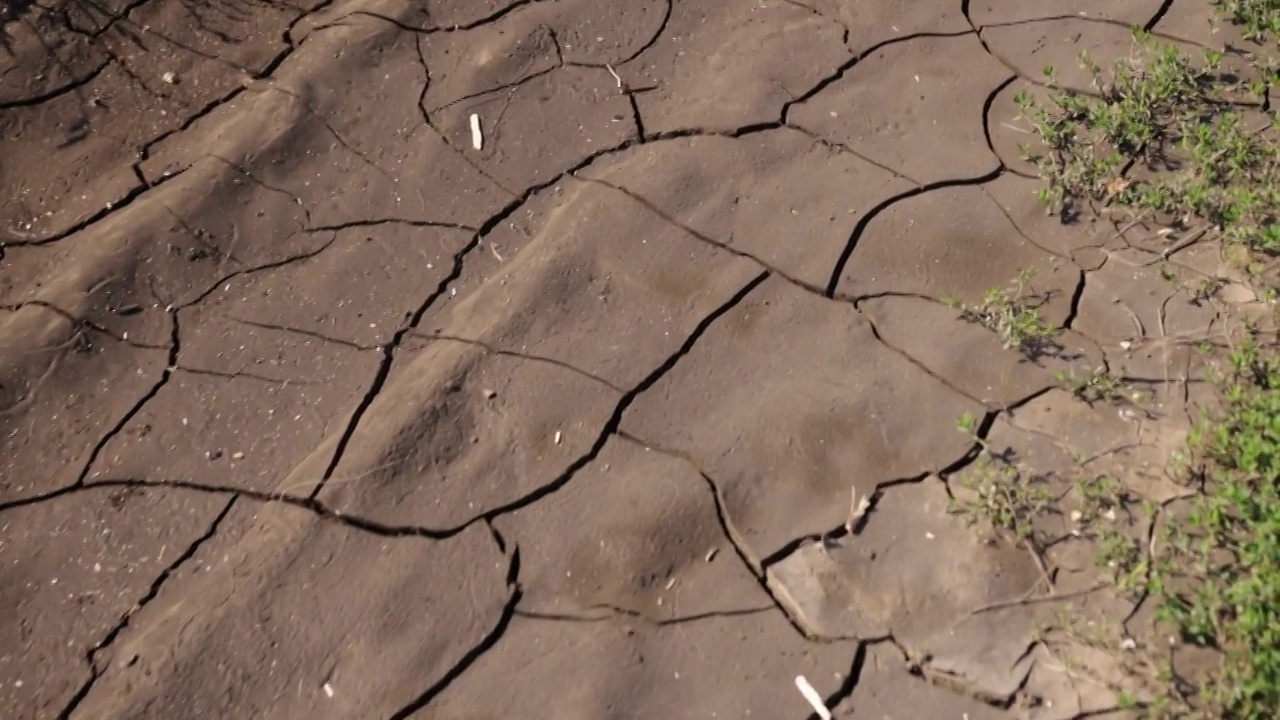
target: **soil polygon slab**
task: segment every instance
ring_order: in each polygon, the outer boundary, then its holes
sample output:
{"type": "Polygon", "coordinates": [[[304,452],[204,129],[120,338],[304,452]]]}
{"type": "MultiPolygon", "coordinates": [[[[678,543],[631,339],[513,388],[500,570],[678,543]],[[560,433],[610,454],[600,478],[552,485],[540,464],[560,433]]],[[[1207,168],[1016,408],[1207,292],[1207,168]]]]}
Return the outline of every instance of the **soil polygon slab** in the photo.
{"type": "Polygon", "coordinates": [[[981,186],[1010,224],[1004,234],[1013,234],[1054,256],[1073,260],[1082,268],[1088,270],[1098,267],[1105,261],[1105,254],[1100,248],[1115,238],[1115,228],[1111,222],[1081,216],[1065,223],[1059,213],[1053,212],[1038,198],[1037,191],[1042,186],[1039,181],[1007,173],[981,186]]]}
{"type": "Polygon", "coordinates": [[[341,513],[357,515],[390,525],[450,529],[460,527],[495,509],[517,501],[553,483],[592,448],[622,395],[616,390],[559,365],[496,354],[470,344],[442,340],[429,342],[422,350],[404,355],[368,409],[319,499],[341,513]]]}
{"type": "MultiPolygon", "coordinates": [[[[1195,299],[1193,292],[1180,288],[1162,276],[1158,264],[1139,265],[1117,252],[1105,266],[1088,274],[1074,327],[1097,342],[1104,349],[1114,370],[1124,375],[1151,380],[1177,379],[1186,373],[1188,364],[1203,365],[1203,355],[1194,347],[1201,342],[1220,342],[1226,339],[1215,325],[1218,314],[1209,302],[1195,299]]],[[[1188,378],[1200,377],[1200,373],[1193,373],[1188,378]]]]}
{"type": "Polygon", "coordinates": [[[164,349],[141,349],[99,334],[73,330],[64,319],[37,307],[27,307],[0,326],[0,339],[14,338],[14,342],[0,342],[0,375],[4,383],[4,413],[0,417],[0,502],[42,495],[76,482],[97,445],[159,382],[168,358],[164,349]],[[42,339],[41,325],[53,332],[42,339]]]}
{"type": "Polygon", "coordinates": [[[1243,28],[1233,23],[1225,9],[1213,3],[1173,3],[1162,16],[1154,28],[1154,33],[1164,33],[1215,49],[1231,48],[1248,52],[1267,52],[1258,43],[1244,39],[1243,28]]]}
{"type": "Polygon", "coordinates": [[[47,247],[14,249],[23,256],[26,293],[9,288],[5,302],[39,300],[110,329],[133,343],[159,346],[169,344],[171,330],[167,310],[195,300],[231,275],[281,263],[318,251],[334,238],[332,233],[302,233],[303,212],[287,195],[262,189],[240,173],[211,158],[123,210],[110,215],[88,229],[47,247]],[[230,213],[215,197],[239,209],[230,213]]]}
{"type": "MultiPolygon", "coordinates": [[[[1085,52],[1103,68],[1110,68],[1116,60],[1130,55],[1137,49],[1131,25],[1123,23],[1092,22],[1085,19],[1059,16],[1040,22],[985,27],[982,34],[993,54],[1015,69],[1021,77],[1044,81],[1044,68],[1054,68],[1056,87],[1093,94],[1092,77],[1080,64],[1079,53],[1085,52]]],[[[1174,42],[1189,58],[1203,55],[1193,45],[1174,42]]],[[[1162,38],[1161,43],[1171,42],[1162,38]]]]}
{"type": "Polygon", "coordinates": [[[4,44],[0,57],[0,105],[13,106],[32,104],[61,93],[89,79],[109,62],[105,53],[86,36],[72,31],[65,27],[58,14],[39,7],[30,8],[21,22],[5,22],[3,26],[4,44]]]}
{"type": "Polygon", "coordinates": [[[920,37],[881,47],[815,96],[790,109],[788,120],[806,131],[844,147],[919,184],[978,177],[996,170],[1000,163],[987,147],[984,131],[984,101],[1010,73],[986,52],[975,35],[950,37],[920,37]]]}
{"type": "Polygon", "coordinates": [[[669,359],[702,321],[764,271],[756,263],[706,243],[621,192],[596,184],[568,178],[541,192],[485,238],[483,246],[467,258],[462,274],[439,304],[420,322],[418,334],[480,341],[498,350],[557,361],[624,390],[634,387],[669,359]]]}
{"type": "Polygon", "coordinates": [[[834,716],[846,720],[917,720],[932,719],[1005,720],[1008,715],[992,706],[960,693],[952,692],[910,673],[906,662],[897,649],[885,643],[877,643],[868,647],[857,685],[851,695],[832,710],[834,716]]]}
{"type": "Polygon", "coordinates": [[[261,0],[239,0],[234,4],[185,5],[180,3],[146,3],[128,8],[128,22],[114,24],[111,31],[103,36],[117,61],[154,94],[176,98],[184,110],[183,115],[200,112],[205,106],[229,92],[247,76],[257,76],[286,46],[284,32],[301,13],[295,8],[261,0]],[[164,73],[173,73],[175,82],[164,81],[164,73]]]}
{"type": "MultiPolygon", "coordinates": [[[[1147,389],[1134,390],[1144,396],[1143,400],[1102,402],[1090,406],[1063,390],[1051,391],[1010,412],[1006,423],[1023,436],[1004,441],[1014,451],[1051,440],[1061,454],[1055,460],[1053,451],[1040,450],[1041,458],[1029,458],[1041,470],[1067,468],[1085,478],[1109,476],[1122,480],[1128,490],[1157,502],[1163,502],[1182,492],[1170,476],[1175,452],[1185,447],[1188,425],[1175,406],[1165,413],[1147,389]],[[1148,430],[1149,420],[1162,419],[1158,430],[1148,430]]],[[[995,426],[999,429],[1006,421],[1003,417],[995,426]]],[[[993,432],[992,437],[1000,442],[1000,434],[993,432]]]]}
{"type": "Polygon", "coordinates": [[[969,6],[971,20],[979,27],[1009,24],[1028,24],[1028,21],[1056,19],[1069,16],[1075,16],[1097,22],[1113,21],[1117,25],[1125,27],[1143,26],[1161,10],[1162,0],[1141,0],[1118,3],[1107,0],[990,0],[976,0],[969,6]]]}
{"type": "MultiPolygon", "coordinates": [[[[529,38],[528,31],[537,27],[537,34],[546,33],[548,56],[571,65],[603,68],[607,65],[617,66],[635,58],[655,41],[670,19],[673,7],[671,0],[636,0],[622,4],[603,4],[588,0],[566,0],[554,2],[520,2],[504,6],[504,10],[487,16],[490,20],[481,24],[462,23],[460,28],[433,33],[427,37],[431,47],[449,47],[450,61],[443,63],[428,60],[434,77],[451,87],[466,88],[459,94],[466,94],[511,83],[517,75],[527,75],[528,67],[514,75],[503,73],[527,60],[516,48],[529,38]],[[507,79],[492,82],[505,74],[507,79]]],[[[456,8],[430,11],[436,25],[453,25],[440,19],[455,17],[456,8]]]]}
{"type": "MultiPolygon", "coordinates": [[[[513,89],[532,78],[547,74],[562,66],[556,32],[545,22],[548,18],[546,12],[530,12],[525,9],[502,16],[493,22],[468,30],[428,35],[417,41],[423,62],[432,74],[419,103],[429,117],[436,117],[441,110],[466,100],[513,89]]],[[[463,146],[470,146],[469,139],[463,146]]]]}
{"type": "Polygon", "coordinates": [[[842,537],[836,544],[808,543],[768,568],[769,587],[803,627],[817,637],[870,639],[891,636],[916,659],[928,659],[930,666],[981,688],[987,694],[1005,698],[1017,689],[1028,668],[1018,661],[1033,638],[1032,613],[974,614],[981,606],[1022,596],[1041,578],[1032,558],[1020,548],[995,546],[982,541],[957,517],[948,513],[950,499],[943,483],[933,476],[918,484],[900,485],[886,490],[857,535],[842,537]]]}
{"type": "Polygon", "coordinates": [[[61,235],[119,202],[140,183],[130,167],[140,144],[179,121],[178,106],[153,98],[140,89],[117,67],[111,64],[76,93],[66,93],[35,104],[3,109],[5,133],[0,138],[0,154],[6,161],[0,165],[0,180],[8,190],[0,200],[0,237],[22,240],[39,240],[61,235]],[[154,108],[150,113],[143,110],[144,105],[154,108]],[[159,113],[174,111],[168,118],[159,113]]]}
{"type": "Polygon", "coordinates": [[[657,41],[669,23],[676,4],[675,0],[632,0],[624,4],[600,3],[595,0],[571,0],[550,5],[558,15],[554,23],[564,59],[568,62],[586,64],[601,67],[608,63],[615,66],[633,59],[657,41]]]}
{"type": "Polygon", "coordinates": [[[918,34],[960,34],[973,32],[960,7],[947,0],[914,0],[910,2],[849,3],[842,0],[805,0],[788,4],[807,6],[822,17],[840,24],[847,34],[847,44],[853,51],[864,52],[872,46],[900,42],[906,37],[918,34]]]}
{"type": "Polygon", "coordinates": [[[615,69],[631,88],[647,88],[635,96],[648,134],[682,130],[727,131],[750,125],[778,121],[782,105],[808,91],[852,55],[843,42],[844,28],[804,7],[786,3],[749,4],[709,2],[676,2],[667,27],[655,44],[634,61],[615,69]]]}
{"type": "Polygon", "coordinates": [[[88,655],[141,602],[168,567],[205,533],[228,501],[225,497],[174,489],[115,487],[88,489],[5,511],[0,527],[0,600],[6,609],[6,621],[0,627],[0,711],[5,717],[41,719],[56,717],[90,674],[88,655]]]}
{"type": "Polygon", "coordinates": [[[265,494],[277,493],[305,497],[320,479],[319,473],[291,486],[280,485],[284,474],[308,457],[322,440],[341,432],[341,420],[356,406],[377,366],[377,356],[355,357],[355,351],[340,349],[326,353],[329,362],[344,368],[344,382],[332,384],[319,382],[277,382],[259,377],[206,375],[177,370],[156,395],[105,445],[87,480],[91,482],[112,479],[149,479],[190,482],[210,487],[245,489],[265,494]]]}
{"type": "Polygon", "coordinates": [[[434,26],[448,30],[461,27],[479,27],[520,7],[529,4],[531,0],[466,0],[462,3],[455,0],[429,0],[425,3],[428,16],[432,18],[434,26]]]}
{"type": "Polygon", "coordinates": [[[845,268],[838,291],[843,296],[861,297],[881,293],[921,294],[935,299],[952,298],[969,305],[979,304],[991,289],[1011,289],[1022,270],[1033,273],[1023,289],[1027,302],[1037,295],[1046,301],[1039,311],[1042,320],[1060,326],[1070,312],[1072,296],[1080,280],[1081,272],[1074,264],[1048,253],[1013,232],[1008,219],[1000,207],[981,188],[964,186],[939,189],[900,201],[874,217],[863,230],[845,268]]]}
{"type": "Polygon", "coordinates": [[[953,391],[877,341],[869,323],[849,304],[827,300],[772,277],[717,321],[680,364],[636,400],[623,417],[621,429],[644,442],[689,455],[718,485],[727,518],[758,561],[796,538],[834,528],[846,519],[851,488],[864,495],[882,482],[914,476],[945,466],[963,455],[970,443],[955,430],[954,420],[964,412],[980,412],[980,405],[953,391]]]}
{"type": "Polygon", "coordinates": [[[599,617],[623,611],[658,623],[718,613],[776,612],[772,602],[740,560],[718,521],[712,488],[691,464],[625,440],[610,439],[597,458],[577,472],[567,486],[532,505],[494,520],[495,527],[521,550],[522,610],[541,615],[590,615],[599,617]]]}
{"type": "Polygon", "coordinates": [[[196,716],[352,718],[389,717],[417,699],[497,628],[511,594],[506,582],[510,560],[501,553],[488,531],[478,526],[448,540],[373,535],[282,504],[259,505],[241,501],[223,522],[216,536],[170,577],[156,599],[137,614],[97,664],[102,675],[71,718],[196,716]]]}
{"type": "Polygon", "coordinates": [[[1087,372],[1100,365],[1103,358],[1092,342],[1069,331],[1054,336],[1053,340],[1059,347],[1033,360],[1016,348],[1006,348],[995,332],[961,318],[959,311],[934,301],[908,296],[886,296],[865,301],[859,305],[874,323],[881,339],[902,351],[954,388],[990,407],[1004,407],[1060,383],[1055,378],[1055,372],[1087,372]],[[945,345],[938,342],[939,338],[946,338],[945,345]]]}
{"type": "Polygon", "coordinates": [[[264,186],[285,194],[309,212],[311,226],[320,227],[380,219],[427,221],[477,226],[511,200],[511,194],[483,175],[424,122],[413,87],[423,88],[428,78],[417,56],[416,37],[390,24],[365,18],[328,31],[302,46],[271,82],[255,86],[201,118],[191,128],[160,143],[141,167],[145,177],[155,178],[184,169],[207,154],[228,161],[264,186]],[[321,91],[315,78],[341,76],[350,92],[321,91]],[[381,64],[370,64],[368,57],[381,59],[381,64]],[[312,68],[302,76],[298,67],[312,68]]]}
{"type": "Polygon", "coordinates": [[[1036,156],[1047,156],[1049,151],[1036,131],[1033,123],[1016,103],[1020,96],[1030,97],[1039,107],[1052,107],[1052,90],[1018,77],[998,91],[988,107],[985,121],[993,152],[1010,172],[1006,175],[1019,175],[1028,182],[1033,192],[1043,187],[1039,177],[1039,171],[1032,159],[1036,156]]]}
{"type": "Polygon", "coordinates": [[[433,114],[433,119],[454,148],[463,148],[469,159],[504,187],[517,192],[550,181],[598,152],[617,147],[635,134],[630,105],[606,69],[565,67],[521,83],[515,87],[463,100],[433,114]],[[484,147],[478,152],[472,148],[469,118],[474,113],[480,117],[484,147]]]}
{"type": "Polygon", "coordinates": [[[790,128],[739,137],[703,136],[666,140],[634,147],[588,166],[577,175],[624,188],[668,218],[717,242],[747,254],[811,287],[824,288],[858,218],[882,201],[911,187],[910,183],[851,154],[834,151],[790,128]]]}
{"type": "MultiPolygon", "coordinates": [[[[207,298],[183,314],[184,329],[191,326],[198,337],[184,344],[183,363],[198,367],[233,372],[246,366],[233,358],[244,345],[230,339],[220,345],[203,341],[218,326],[243,325],[246,330],[280,328],[300,332],[321,343],[325,338],[356,347],[371,348],[390,342],[395,334],[438,288],[452,270],[454,258],[475,236],[468,231],[390,222],[344,229],[328,235],[316,234],[331,240],[319,253],[292,262],[235,277],[222,284],[207,298]],[[203,360],[216,353],[222,362],[203,360]]],[[[252,360],[256,364],[271,363],[270,357],[252,360]]]]}
{"type": "Polygon", "coordinates": [[[429,704],[419,716],[425,720],[443,720],[461,717],[519,717],[529,720],[618,717],[687,719],[721,717],[803,717],[811,709],[795,688],[794,677],[804,674],[823,698],[833,695],[848,681],[855,649],[850,643],[816,644],[807,642],[775,611],[741,616],[714,616],[670,624],[651,623],[625,616],[589,622],[515,617],[500,641],[429,704]]]}

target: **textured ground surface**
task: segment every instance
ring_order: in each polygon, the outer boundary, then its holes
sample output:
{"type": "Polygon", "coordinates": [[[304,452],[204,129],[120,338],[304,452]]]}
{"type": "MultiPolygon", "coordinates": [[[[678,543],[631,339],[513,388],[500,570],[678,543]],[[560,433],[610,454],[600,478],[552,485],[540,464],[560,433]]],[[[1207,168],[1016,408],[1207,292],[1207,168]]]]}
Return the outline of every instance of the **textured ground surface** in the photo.
{"type": "MultiPolygon", "coordinates": [[[[1153,264],[1165,242],[1100,224],[1061,225],[1037,204],[1012,98],[1054,64],[1068,83],[1080,48],[1105,59],[1126,52],[1135,23],[1192,44],[1205,40],[1199,1],[1091,0],[57,0],[6,3],[0,58],[0,656],[0,716],[11,718],[805,718],[809,711],[792,682],[803,673],[842,718],[1069,718],[1110,708],[1116,699],[1035,641],[1036,618],[1065,604],[1009,604],[1035,590],[1048,562],[1072,612],[1128,618],[1142,611],[1096,589],[1097,571],[1068,540],[1040,559],[1020,546],[987,542],[946,509],[973,445],[954,425],[967,411],[991,438],[1065,465],[1091,461],[1157,502],[1173,493],[1159,471],[1179,437],[1200,370],[1190,344],[1213,335],[1217,314],[1161,279],[1153,264]],[[1029,268],[1047,319],[1067,327],[1053,356],[1032,363],[939,301],[946,295],[972,302],[1029,268]],[[1105,366],[1146,386],[1159,400],[1146,417],[1084,404],[1058,388],[1052,372],[1105,366]],[[840,537],[853,492],[878,498],[857,535],[840,537]],[[482,118],[484,149],[472,149],[468,117],[482,118]]],[[[1190,244],[1172,256],[1189,273],[1212,272],[1217,257],[1190,244]]]]}

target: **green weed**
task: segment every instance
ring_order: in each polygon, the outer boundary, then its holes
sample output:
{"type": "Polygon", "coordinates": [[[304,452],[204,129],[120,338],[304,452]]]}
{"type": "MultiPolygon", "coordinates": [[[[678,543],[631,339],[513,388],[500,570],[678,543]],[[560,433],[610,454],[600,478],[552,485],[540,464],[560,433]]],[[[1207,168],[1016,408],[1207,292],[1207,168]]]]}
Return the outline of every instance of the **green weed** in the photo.
{"type": "Polygon", "coordinates": [[[1034,521],[1050,509],[1056,498],[1045,478],[1021,471],[1014,463],[991,453],[989,445],[977,433],[979,424],[973,415],[966,413],[957,420],[957,429],[969,436],[978,444],[982,452],[975,465],[959,478],[960,486],[970,491],[952,503],[952,510],[972,525],[986,520],[997,532],[1006,532],[1021,540],[1034,540],[1034,521]]]}
{"type": "Polygon", "coordinates": [[[981,302],[975,305],[968,305],[954,298],[944,298],[945,303],[960,311],[962,320],[979,324],[999,335],[1006,349],[1017,348],[1033,356],[1042,352],[1050,345],[1056,329],[1040,317],[1039,310],[1042,300],[1028,292],[1031,270],[1021,270],[1009,288],[991,288],[981,302]]]}

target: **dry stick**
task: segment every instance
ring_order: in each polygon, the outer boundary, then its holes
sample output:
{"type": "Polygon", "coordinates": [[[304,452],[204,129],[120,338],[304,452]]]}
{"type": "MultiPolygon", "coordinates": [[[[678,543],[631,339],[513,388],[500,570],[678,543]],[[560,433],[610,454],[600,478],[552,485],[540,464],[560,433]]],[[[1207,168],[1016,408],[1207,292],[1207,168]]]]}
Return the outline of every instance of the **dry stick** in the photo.
{"type": "Polygon", "coordinates": [[[617,88],[621,91],[626,92],[625,85],[622,79],[614,69],[611,64],[606,64],[605,66],[609,73],[615,80],[617,84],[617,88]]]}
{"type": "Polygon", "coordinates": [[[1040,571],[1043,580],[1049,588],[1051,595],[1056,593],[1056,588],[1046,565],[1038,550],[1034,546],[1029,539],[1025,538],[1023,540],[1024,545],[1028,550],[1040,571]]]}
{"type": "Polygon", "coordinates": [[[1122,238],[1125,233],[1145,220],[1150,211],[1145,210],[1131,221],[1119,229],[1108,241],[1122,238]]]}
{"type": "MultiPolygon", "coordinates": [[[[1173,247],[1167,248],[1161,252],[1161,260],[1165,260],[1169,257],[1194,243],[1208,231],[1211,225],[1207,223],[1173,247]]],[[[1153,260],[1148,264],[1153,264],[1159,261],[1153,260]]]]}
{"type": "Polygon", "coordinates": [[[850,535],[854,534],[857,523],[866,513],[870,507],[871,503],[871,493],[865,494],[859,502],[856,487],[851,487],[851,504],[849,513],[845,525],[846,532],[850,535]]]}
{"type": "Polygon", "coordinates": [[[1055,593],[1037,598],[1030,597],[1039,588],[1040,582],[1038,581],[1020,598],[999,601],[980,606],[969,612],[970,616],[1001,609],[1047,602],[1061,601],[1094,593],[1111,586],[1111,583],[1101,582],[1087,588],[1062,594],[1055,593]]]}

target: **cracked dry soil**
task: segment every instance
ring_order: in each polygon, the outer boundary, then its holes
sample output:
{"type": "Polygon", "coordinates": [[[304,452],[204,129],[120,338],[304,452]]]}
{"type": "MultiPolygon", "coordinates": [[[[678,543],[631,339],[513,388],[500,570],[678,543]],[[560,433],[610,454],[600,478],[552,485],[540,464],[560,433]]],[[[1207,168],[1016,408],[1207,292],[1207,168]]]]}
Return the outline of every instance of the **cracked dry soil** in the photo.
{"type": "MultiPolygon", "coordinates": [[[[1116,698],[1076,677],[1035,643],[1034,624],[1055,606],[1123,618],[1142,609],[1098,592],[1086,563],[1057,575],[1058,592],[1081,603],[1007,604],[1042,581],[1036,558],[1016,546],[988,543],[947,512],[950,478],[975,457],[955,418],[971,412],[987,437],[1043,446],[1044,457],[1093,457],[1156,501],[1172,492],[1156,470],[1184,430],[1200,367],[1181,337],[1212,332],[1218,316],[1181,298],[1113,227],[1063,226],[1043,212],[1011,131],[1012,93],[1085,46],[1104,59],[1127,50],[1126,26],[1190,28],[1177,0],[865,0],[209,0],[61,0],[5,5],[0,67],[0,607],[0,716],[8,718],[805,718],[809,711],[792,683],[802,673],[841,718],[1072,718],[1107,710],[1116,698]],[[1036,363],[1002,348],[997,335],[957,320],[943,296],[972,301],[1030,267],[1048,320],[1063,326],[1063,351],[1036,363]],[[1103,367],[1147,382],[1160,399],[1161,423],[1137,423],[1060,391],[1052,373],[1103,367]],[[839,537],[852,490],[878,498],[857,537],[839,537]],[[471,148],[470,114],[483,119],[484,149],[471,148]]],[[[1069,543],[1042,558],[1058,571],[1072,559],[1069,543]]],[[[1204,267],[1193,246],[1172,261],[1204,267]]]]}

